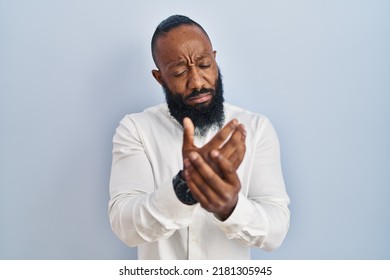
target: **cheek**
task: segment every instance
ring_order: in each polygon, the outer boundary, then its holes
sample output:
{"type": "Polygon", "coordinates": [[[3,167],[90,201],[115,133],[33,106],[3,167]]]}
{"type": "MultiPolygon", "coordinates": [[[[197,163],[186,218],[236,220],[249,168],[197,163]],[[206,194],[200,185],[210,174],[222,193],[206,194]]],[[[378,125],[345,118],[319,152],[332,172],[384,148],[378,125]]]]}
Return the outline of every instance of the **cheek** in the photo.
{"type": "Polygon", "coordinates": [[[215,66],[214,68],[210,69],[204,73],[204,77],[206,81],[207,79],[208,84],[213,86],[214,87],[215,87],[215,83],[218,78],[218,68],[215,66]]]}
{"type": "Polygon", "coordinates": [[[218,77],[218,67],[216,63],[213,63],[211,67],[208,72],[211,77],[212,75],[213,80],[214,79],[218,77]]]}
{"type": "Polygon", "coordinates": [[[185,93],[186,89],[186,83],[185,79],[179,79],[181,80],[175,79],[170,79],[166,81],[166,86],[168,87],[170,91],[176,94],[180,94],[185,93]]]}

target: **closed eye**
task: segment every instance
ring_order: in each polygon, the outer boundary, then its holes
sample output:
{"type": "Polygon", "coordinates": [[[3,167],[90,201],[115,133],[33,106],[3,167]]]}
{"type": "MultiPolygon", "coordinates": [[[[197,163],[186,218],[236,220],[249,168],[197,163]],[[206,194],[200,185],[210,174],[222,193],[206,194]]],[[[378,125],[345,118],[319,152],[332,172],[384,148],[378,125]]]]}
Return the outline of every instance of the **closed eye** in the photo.
{"type": "Polygon", "coordinates": [[[184,70],[184,71],[178,73],[174,73],[173,76],[176,77],[180,77],[184,75],[187,71],[188,70],[184,70]]]}

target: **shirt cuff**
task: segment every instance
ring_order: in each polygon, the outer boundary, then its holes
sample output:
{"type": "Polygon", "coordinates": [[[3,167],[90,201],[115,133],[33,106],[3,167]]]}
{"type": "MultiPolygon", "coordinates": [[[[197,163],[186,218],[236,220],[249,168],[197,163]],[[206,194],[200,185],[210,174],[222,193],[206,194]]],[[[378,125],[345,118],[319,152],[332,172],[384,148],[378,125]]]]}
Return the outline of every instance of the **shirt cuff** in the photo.
{"type": "Polygon", "coordinates": [[[259,216],[259,213],[257,213],[260,209],[254,206],[252,201],[251,201],[241,193],[239,193],[238,201],[236,206],[234,210],[230,216],[226,220],[222,221],[218,219],[212,214],[214,223],[226,234],[229,239],[235,238],[241,235],[242,231],[246,231],[250,229],[255,217],[256,223],[258,225],[263,225],[264,228],[259,232],[263,233],[266,232],[268,222],[262,210],[259,216]]]}

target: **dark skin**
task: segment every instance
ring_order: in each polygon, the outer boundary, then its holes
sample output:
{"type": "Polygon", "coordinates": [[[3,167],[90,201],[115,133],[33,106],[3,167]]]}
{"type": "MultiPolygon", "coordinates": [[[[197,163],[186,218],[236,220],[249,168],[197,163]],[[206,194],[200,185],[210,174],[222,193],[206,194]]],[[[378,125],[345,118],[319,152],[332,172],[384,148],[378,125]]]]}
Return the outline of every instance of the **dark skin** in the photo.
{"type": "MultiPolygon", "coordinates": [[[[199,202],[203,208],[212,213],[221,220],[227,219],[231,214],[236,206],[241,185],[236,171],[243,159],[245,152],[245,139],[246,133],[244,128],[235,118],[227,124],[206,144],[201,148],[194,146],[194,127],[192,121],[186,117],[183,122],[184,131],[182,151],[185,180],[193,195],[199,202]]],[[[218,72],[216,60],[216,54],[208,37],[197,26],[182,26],[172,30],[156,41],[156,64],[159,69],[152,71],[153,76],[160,84],[168,87],[172,92],[182,95],[184,102],[192,106],[207,106],[214,97],[207,93],[190,99],[186,98],[191,92],[205,88],[215,89],[218,72]]]]}

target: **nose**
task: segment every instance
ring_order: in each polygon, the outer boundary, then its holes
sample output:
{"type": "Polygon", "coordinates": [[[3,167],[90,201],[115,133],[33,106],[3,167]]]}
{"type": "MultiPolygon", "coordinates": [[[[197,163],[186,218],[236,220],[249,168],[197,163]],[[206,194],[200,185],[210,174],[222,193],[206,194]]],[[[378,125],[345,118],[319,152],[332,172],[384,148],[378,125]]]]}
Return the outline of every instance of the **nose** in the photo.
{"type": "Polygon", "coordinates": [[[197,67],[191,67],[189,70],[188,80],[187,81],[187,85],[188,89],[192,91],[195,90],[199,90],[205,87],[205,81],[203,77],[199,74],[198,69],[195,68],[197,67]]]}

